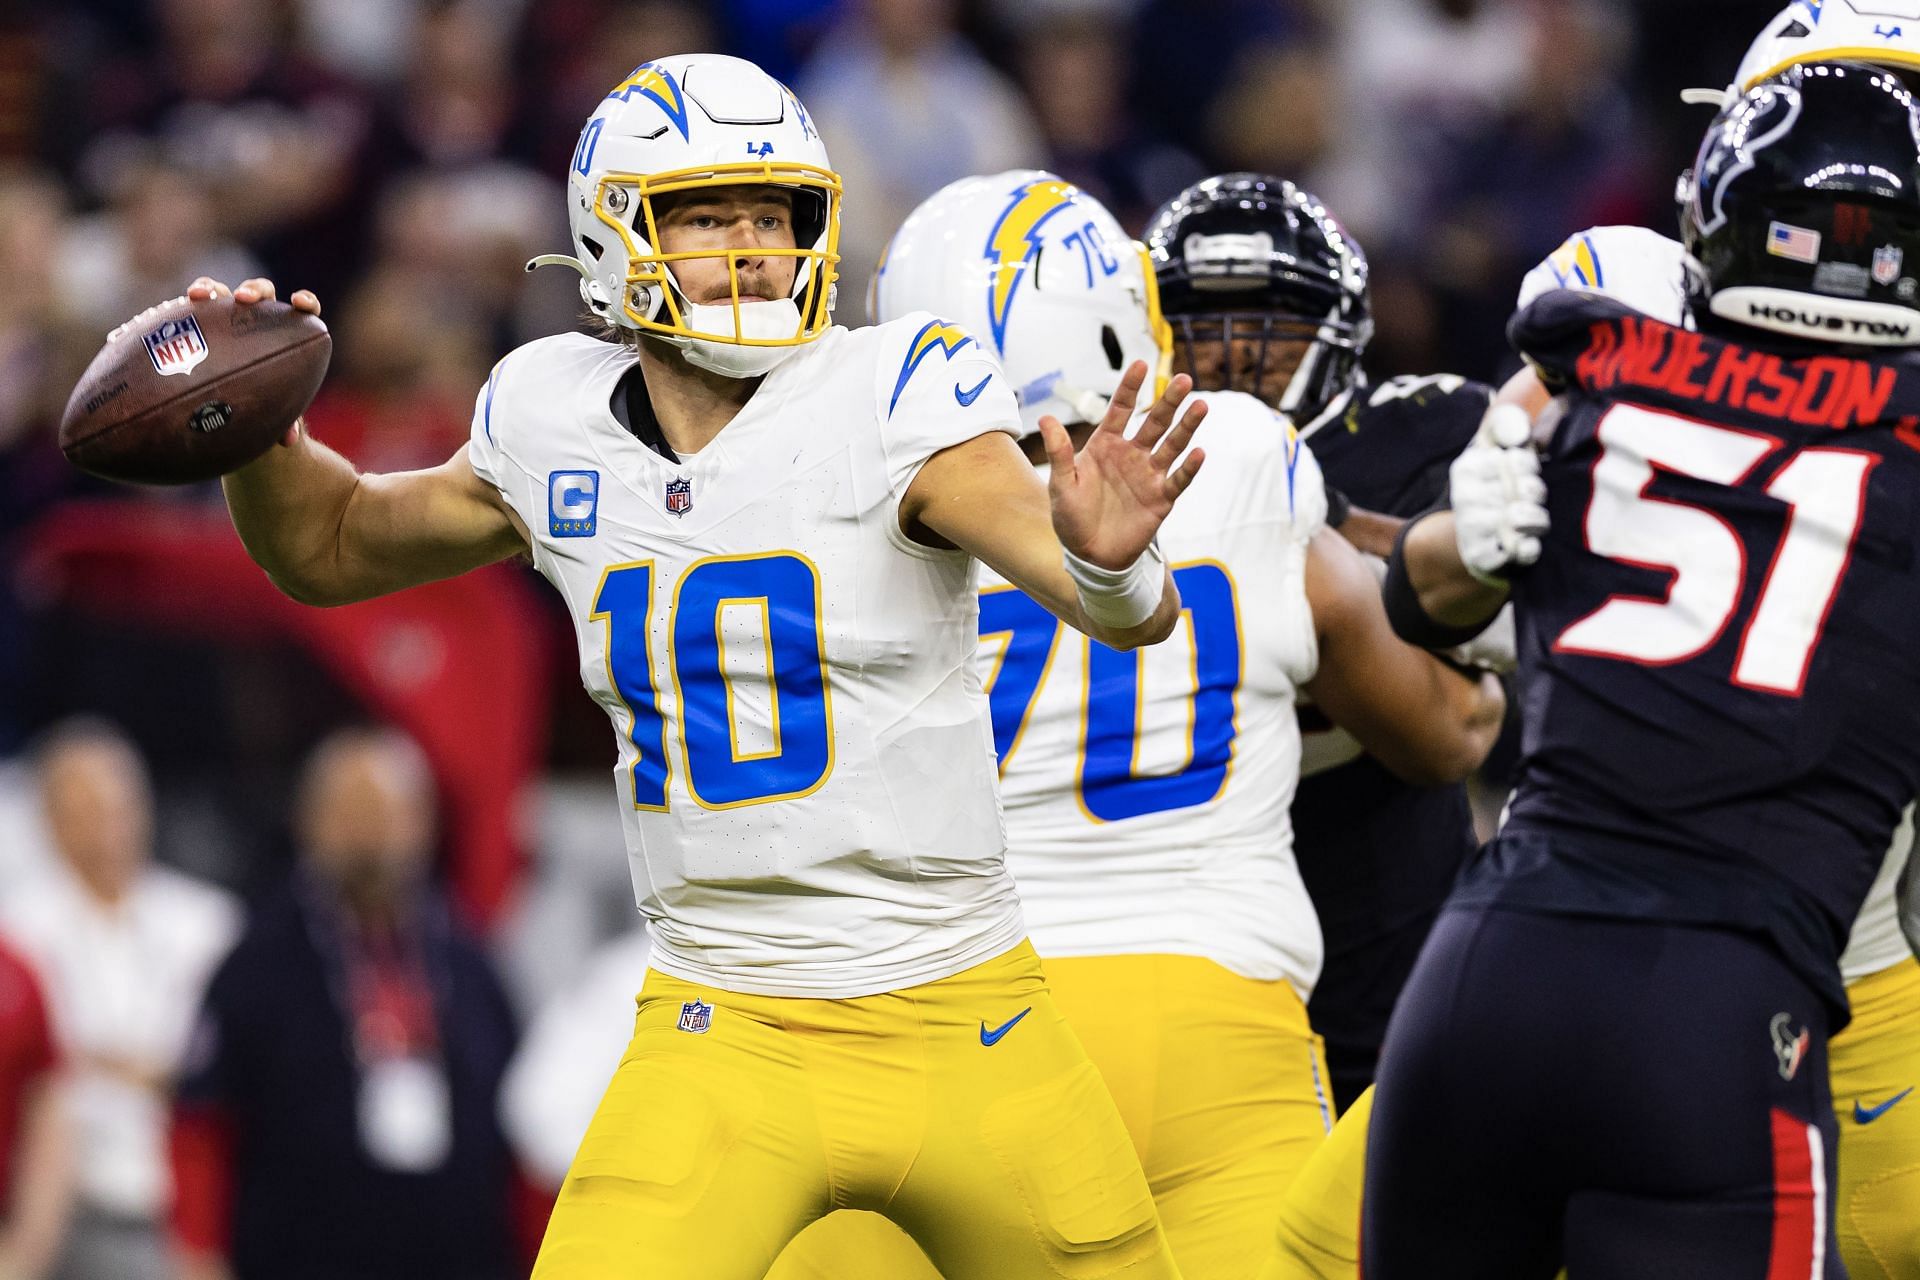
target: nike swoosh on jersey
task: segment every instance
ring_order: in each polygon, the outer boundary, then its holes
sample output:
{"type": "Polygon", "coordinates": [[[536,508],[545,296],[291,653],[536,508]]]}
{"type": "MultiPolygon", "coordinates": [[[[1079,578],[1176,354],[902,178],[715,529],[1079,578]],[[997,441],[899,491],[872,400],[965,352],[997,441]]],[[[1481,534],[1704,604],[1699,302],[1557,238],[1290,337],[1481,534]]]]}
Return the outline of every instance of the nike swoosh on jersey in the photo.
{"type": "Polygon", "coordinates": [[[991,380],[993,375],[988,374],[970,390],[964,391],[956,384],[954,388],[954,395],[956,400],[961,407],[967,407],[974,403],[991,380]]]}
{"type": "Polygon", "coordinates": [[[980,1041],[983,1046],[991,1047],[999,1042],[1009,1031],[1031,1011],[1030,1005],[997,1028],[989,1030],[983,1020],[980,1025],[980,1041]]]}
{"type": "Polygon", "coordinates": [[[1864,1125],[1871,1123],[1879,1118],[1913,1092],[1913,1088],[1909,1087],[1885,1102],[1871,1108],[1864,1107],[1860,1101],[1856,1100],[1854,1108],[1854,1118],[1857,1124],[1864,1125]]]}

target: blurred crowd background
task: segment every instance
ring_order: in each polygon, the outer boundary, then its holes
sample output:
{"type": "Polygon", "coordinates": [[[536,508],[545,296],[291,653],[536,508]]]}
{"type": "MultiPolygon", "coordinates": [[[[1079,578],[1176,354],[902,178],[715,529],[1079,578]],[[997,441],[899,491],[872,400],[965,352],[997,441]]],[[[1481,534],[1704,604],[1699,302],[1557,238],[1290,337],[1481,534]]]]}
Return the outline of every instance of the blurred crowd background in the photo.
{"type": "Polygon", "coordinates": [[[40,1176],[1,1185],[0,1275],[376,1277],[351,1251],[384,1234],[391,1274],[423,1279],[514,1275],[583,1117],[560,1077],[610,1071],[643,959],[607,773],[614,757],[606,721],[579,690],[569,621],[526,569],[510,565],[382,602],[321,613],[282,600],[236,546],[215,487],[134,493],[85,478],[60,458],[54,431],[69,389],[110,328],[204,273],[232,282],[258,273],[320,294],[335,337],[334,369],[308,419],[316,434],[371,470],[436,464],[460,447],[490,363],[514,344],[579,323],[573,276],[522,271],[529,255],[566,248],[561,179],[585,115],[637,61],[705,49],[749,56],[797,88],[846,182],[840,319],[854,324],[882,243],[912,205],[951,179],[1018,166],[1047,166],[1099,195],[1133,229],[1178,189],[1210,172],[1251,168],[1301,180],[1352,228],[1374,261],[1375,375],[1449,371],[1495,381],[1512,367],[1502,329],[1522,273],[1575,228],[1616,221],[1671,228],[1671,190],[1709,117],[1677,92],[1726,82],[1772,0],[404,0],[7,0],[0,7],[0,1150],[40,1176]],[[65,1133],[3,1100],[10,1082],[49,1079],[52,1062],[77,1082],[65,1133]],[[291,1095],[320,1099],[293,1124],[291,1095]]]}

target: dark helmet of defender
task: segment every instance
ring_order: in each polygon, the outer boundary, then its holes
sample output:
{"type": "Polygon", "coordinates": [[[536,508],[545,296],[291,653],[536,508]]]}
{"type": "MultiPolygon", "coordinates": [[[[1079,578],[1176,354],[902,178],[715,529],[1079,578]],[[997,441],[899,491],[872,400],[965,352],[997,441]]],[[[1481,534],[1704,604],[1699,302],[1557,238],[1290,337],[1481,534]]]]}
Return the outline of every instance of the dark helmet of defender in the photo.
{"type": "Polygon", "coordinates": [[[1165,316],[1173,328],[1177,351],[1190,371],[1221,370],[1216,389],[1244,390],[1265,400],[1303,426],[1317,419],[1357,379],[1360,358],[1373,334],[1366,255],[1318,199],[1289,181],[1252,172],[1213,176],[1186,189],[1153,215],[1145,234],[1165,316]]]}
{"type": "Polygon", "coordinates": [[[1804,338],[1851,345],[1920,346],[1920,106],[1899,78],[1882,68],[1848,62],[1798,65],[1748,91],[1722,111],[1707,133],[1694,168],[1681,184],[1681,230],[1689,255],[1689,295],[1695,314],[1804,338]]]}

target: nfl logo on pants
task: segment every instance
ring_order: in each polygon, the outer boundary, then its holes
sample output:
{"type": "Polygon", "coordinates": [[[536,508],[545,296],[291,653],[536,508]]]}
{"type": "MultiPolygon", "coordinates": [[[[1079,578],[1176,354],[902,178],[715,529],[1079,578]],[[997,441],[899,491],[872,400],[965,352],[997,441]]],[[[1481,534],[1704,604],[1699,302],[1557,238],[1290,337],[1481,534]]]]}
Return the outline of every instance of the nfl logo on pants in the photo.
{"type": "Polygon", "coordinates": [[[710,1027],[713,1005],[696,1000],[683,1003],[678,1022],[678,1029],[684,1032],[704,1035],[710,1027]]]}

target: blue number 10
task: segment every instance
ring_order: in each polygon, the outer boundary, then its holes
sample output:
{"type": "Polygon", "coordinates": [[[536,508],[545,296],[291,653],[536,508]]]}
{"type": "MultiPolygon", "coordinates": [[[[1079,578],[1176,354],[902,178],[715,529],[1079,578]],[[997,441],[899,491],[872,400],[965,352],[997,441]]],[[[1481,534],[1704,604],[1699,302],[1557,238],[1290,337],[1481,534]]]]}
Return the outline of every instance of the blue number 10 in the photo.
{"type": "MultiPolygon", "coordinates": [[[[702,808],[720,809],[801,797],[819,788],[833,768],[831,708],[820,622],[820,587],[816,568],[801,556],[785,552],[751,557],[705,560],[690,567],[677,583],[669,616],[668,663],[680,712],[677,723],[688,792],[702,808]],[[723,620],[728,606],[745,606],[757,612],[768,661],[768,705],[766,717],[749,716],[772,737],[770,750],[741,751],[742,712],[724,662],[723,620]]],[[[652,653],[654,565],[651,561],[613,567],[604,574],[589,619],[606,623],[608,677],[630,716],[629,737],[637,753],[631,772],[634,808],[666,811],[672,769],[652,653]]]]}

